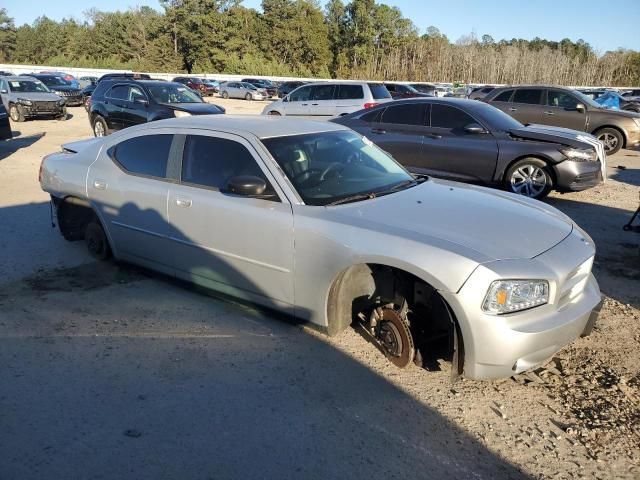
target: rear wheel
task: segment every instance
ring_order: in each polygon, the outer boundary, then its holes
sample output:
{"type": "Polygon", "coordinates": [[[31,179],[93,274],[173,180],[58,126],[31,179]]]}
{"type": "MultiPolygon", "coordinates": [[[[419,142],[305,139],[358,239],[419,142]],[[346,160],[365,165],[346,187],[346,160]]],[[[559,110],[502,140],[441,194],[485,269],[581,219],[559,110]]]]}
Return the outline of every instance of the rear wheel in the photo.
{"type": "Polygon", "coordinates": [[[595,135],[597,139],[603,142],[605,151],[609,155],[613,155],[619,151],[623,147],[624,139],[621,132],[613,128],[604,128],[597,131],[595,135]]]}
{"type": "Polygon", "coordinates": [[[94,219],[88,223],[85,229],[84,237],[89,253],[95,258],[99,260],[106,260],[110,257],[111,252],[106,235],[102,227],[98,221],[94,219]]]}
{"type": "Polygon", "coordinates": [[[553,179],[548,169],[548,165],[544,161],[534,158],[525,158],[514,163],[509,169],[505,177],[505,186],[509,191],[535,199],[541,199],[548,195],[553,187],[553,179]]]}
{"type": "Polygon", "coordinates": [[[277,111],[270,111],[269,110],[268,115],[275,116],[281,116],[281,114],[277,111]]]}
{"type": "Polygon", "coordinates": [[[23,122],[25,119],[24,115],[21,108],[17,105],[12,103],[9,107],[9,114],[12,121],[17,122],[23,122]]]}
{"type": "Polygon", "coordinates": [[[94,121],[94,124],[93,129],[95,137],[102,137],[106,136],[107,132],[107,126],[106,122],[101,116],[97,116],[94,121]]]}

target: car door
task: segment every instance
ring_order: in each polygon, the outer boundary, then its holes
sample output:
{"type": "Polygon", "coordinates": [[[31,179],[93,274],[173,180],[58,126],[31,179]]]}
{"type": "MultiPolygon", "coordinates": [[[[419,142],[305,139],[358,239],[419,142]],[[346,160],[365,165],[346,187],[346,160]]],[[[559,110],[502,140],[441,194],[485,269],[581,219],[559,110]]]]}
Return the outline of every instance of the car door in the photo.
{"type": "Polygon", "coordinates": [[[534,124],[543,122],[544,101],[543,97],[544,89],[536,88],[520,88],[515,90],[511,103],[506,112],[519,121],[524,124],[534,124]]]}
{"type": "Polygon", "coordinates": [[[587,114],[586,107],[580,99],[569,92],[557,89],[548,89],[546,97],[546,107],[543,113],[543,119],[539,122],[543,124],[562,127],[583,131],[585,131],[587,122],[587,114]],[[584,108],[580,112],[577,107],[581,103],[584,108]]]}
{"type": "Polygon", "coordinates": [[[456,106],[438,103],[431,104],[429,127],[424,137],[422,156],[424,168],[423,173],[431,174],[435,176],[473,183],[491,183],[496,166],[498,150],[496,141],[492,134],[485,130],[485,133],[473,133],[466,129],[471,126],[482,127],[476,119],[456,106]]]}
{"type": "Polygon", "coordinates": [[[513,116],[512,111],[508,110],[511,108],[511,99],[515,90],[511,89],[510,90],[506,90],[499,93],[492,99],[488,100],[487,104],[489,103],[496,108],[504,112],[513,116]]]}
{"type": "Polygon", "coordinates": [[[109,127],[115,130],[119,130],[124,128],[123,110],[128,97],[129,88],[127,84],[117,84],[113,86],[106,92],[103,103],[109,127]]]}
{"type": "Polygon", "coordinates": [[[122,103],[122,118],[123,128],[124,128],[148,122],[149,99],[140,87],[133,85],[129,85],[128,88],[127,98],[122,103]]]}
{"type": "Polygon", "coordinates": [[[371,123],[367,137],[382,149],[389,153],[399,162],[413,172],[419,172],[426,167],[422,152],[422,146],[426,130],[426,121],[428,109],[428,104],[421,102],[412,102],[395,105],[391,105],[385,109],[378,118],[377,122],[371,123]]]}
{"type": "Polygon", "coordinates": [[[318,84],[312,86],[310,102],[309,115],[317,117],[323,117],[328,118],[336,115],[336,109],[334,93],[336,85],[332,84],[318,84]]]}
{"type": "Polygon", "coordinates": [[[364,92],[362,84],[338,84],[336,91],[335,116],[346,114],[362,109],[364,105],[364,92]]]}
{"type": "Polygon", "coordinates": [[[271,305],[272,301],[285,305],[293,305],[293,216],[291,206],[283,195],[274,188],[275,182],[251,144],[243,138],[235,135],[206,131],[195,135],[193,131],[184,137],[184,146],[180,171],[181,183],[170,185],[168,202],[169,238],[173,246],[172,258],[178,276],[226,293],[271,305]],[[250,198],[224,193],[224,187],[230,178],[241,175],[258,176],[266,181],[271,198],[250,198]]]}
{"type": "Polygon", "coordinates": [[[91,165],[87,178],[87,190],[90,201],[95,205],[102,219],[119,258],[141,264],[169,273],[174,273],[170,262],[171,256],[168,252],[167,198],[172,179],[169,166],[174,136],[169,129],[156,129],[151,135],[139,132],[122,140],[107,142],[101,152],[99,160],[91,165]]]}
{"type": "Polygon", "coordinates": [[[285,115],[298,116],[303,116],[310,115],[310,102],[313,85],[309,85],[298,88],[288,95],[288,101],[283,102],[283,108],[285,115]]]}

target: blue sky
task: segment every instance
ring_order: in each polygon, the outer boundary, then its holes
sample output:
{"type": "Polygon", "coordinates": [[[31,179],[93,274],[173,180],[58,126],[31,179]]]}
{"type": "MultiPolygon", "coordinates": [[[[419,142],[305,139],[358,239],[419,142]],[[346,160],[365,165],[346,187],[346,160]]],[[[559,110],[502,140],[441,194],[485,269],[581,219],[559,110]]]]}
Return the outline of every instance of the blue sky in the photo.
{"type": "MultiPolygon", "coordinates": [[[[410,17],[422,33],[429,25],[434,25],[453,41],[473,31],[480,37],[484,34],[489,34],[497,40],[504,38],[510,39],[514,37],[531,39],[536,36],[558,41],[566,37],[575,40],[582,38],[601,52],[619,47],[640,50],[640,35],[637,24],[638,0],[610,0],[605,3],[573,0],[484,0],[480,1],[458,0],[454,2],[427,0],[387,0],[387,4],[398,6],[406,17],[410,17]]],[[[39,15],[46,15],[56,20],[71,16],[83,20],[82,13],[92,7],[108,10],[126,9],[131,6],[146,5],[159,9],[159,2],[155,0],[111,0],[105,3],[94,0],[67,0],[55,2],[42,0],[3,0],[0,5],[8,10],[9,15],[15,18],[17,24],[30,23],[39,15]]],[[[261,0],[245,0],[244,5],[248,7],[259,7],[261,0]]]]}

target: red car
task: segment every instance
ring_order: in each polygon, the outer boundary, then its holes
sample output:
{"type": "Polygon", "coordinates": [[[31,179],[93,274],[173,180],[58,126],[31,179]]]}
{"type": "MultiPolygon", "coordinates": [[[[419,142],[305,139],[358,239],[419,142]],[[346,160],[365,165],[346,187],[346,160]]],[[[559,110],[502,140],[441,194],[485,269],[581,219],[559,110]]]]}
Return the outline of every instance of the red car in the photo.
{"type": "Polygon", "coordinates": [[[175,82],[181,83],[189,88],[198,92],[202,95],[207,95],[211,96],[216,92],[213,86],[205,84],[200,78],[194,77],[177,77],[172,80],[175,82]]]}

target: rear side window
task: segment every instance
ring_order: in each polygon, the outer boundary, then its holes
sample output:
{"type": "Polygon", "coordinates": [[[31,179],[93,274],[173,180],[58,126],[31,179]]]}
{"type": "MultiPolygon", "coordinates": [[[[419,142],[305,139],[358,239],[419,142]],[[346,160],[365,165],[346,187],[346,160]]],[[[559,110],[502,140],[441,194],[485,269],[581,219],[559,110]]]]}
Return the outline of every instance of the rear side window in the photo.
{"type": "Polygon", "coordinates": [[[111,88],[106,96],[110,98],[122,100],[128,99],[129,91],[129,87],[126,85],[116,85],[111,88]]]}
{"type": "Polygon", "coordinates": [[[386,123],[405,125],[425,126],[425,104],[420,103],[418,104],[407,104],[391,106],[385,109],[384,113],[382,115],[381,122],[386,123]]]}
{"type": "Polygon", "coordinates": [[[496,96],[492,101],[503,102],[509,102],[510,99],[513,93],[513,90],[506,90],[496,96]]]}
{"type": "Polygon", "coordinates": [[[515,91],[513,102],[523,104],[542,104],[541,98],[542,96],[542,90],[538,89],[520,89],[515,91]]]}
{"type": "Polygon", "coordinates": [[[368,85],[371,91],[373,98],[377,100],[381,99],[385,99],[392,98],[386,86],[382,84],[370,83],[368,85]]]}
{"type": "Polygon", "coordinates": [[[254,158],[245,146],[235,141],[214,137],[194,135],[188,135],[185,142],[182,165],[182,173],[181,178],[183,182],[216,189],[224,188],[230,178],[241,175],[251,175],[267,180],[254,158]]]}
{"type": "Polygon", "coordinates": [[[379,117],[382,111],[381,109],[376,109],[374,110],[369,112],[365,114],[360,117],[360,120],[365,122],[370,123],[379,121],[379,117]]]}
{"type": "Polygon", "coordinates": [[[466,113],[459,109],[445,105],[433,103],[431,107],[431,126],[437,128],[444,128],[452,130],[457,129],[462,129],[472,123],[476,123],[474,119],[466,113]]]}
{"type": "Polygon", "coordinates": [[[337,86],[336,99],[344,100],[357,99],[364,99],[364,94],[363,89],[361,85],[356,85],[342,84],[337,86]]]}
{"type": "Polygon", "coordinates": [[[131,173],[135,174],[162,178],[166,177],[167,166],[173,135],[169,134],[158,134],[135,137],[124,141],[110,148],[108,153],[122,168],[131,173]]]}
{"type": "Polygon", "coordinates": [[[317,85],[313,87],[311,99],[314,100],[332,100],[334,97],[334,93],[335,85],[329,85],[317,85]]]}

